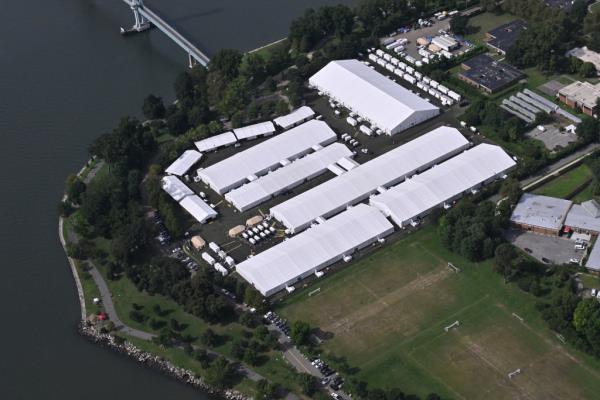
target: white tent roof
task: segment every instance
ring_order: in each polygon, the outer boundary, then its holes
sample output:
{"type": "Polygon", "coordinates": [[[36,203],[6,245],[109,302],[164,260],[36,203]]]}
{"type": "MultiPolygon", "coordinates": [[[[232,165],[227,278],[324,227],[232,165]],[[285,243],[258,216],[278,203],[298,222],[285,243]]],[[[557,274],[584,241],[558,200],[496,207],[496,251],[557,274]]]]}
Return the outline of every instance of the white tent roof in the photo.
{"type": "Polygon", "coordinates": [[[345,255],[352,254],[356,248],[361,248],[370,243],[393,232],[393,225],[376,209],[365,204],[361,204],[333,218],[279,244],[237,265],[236,269],[238,273],[264,295],[268,296],[282,289],[287,285],[293,285],[299,280],[337,261],[345,255]]]}
{"type": "Polygon", "coordinates": [[[401,124],[405,128],[405,122],[411,119],[415,119],[415,124],[421,122],[438,114],[440,109],[357,60],[338,60],[329,63],[309,79],[310,85],[326,93],[345,106],[356,112],[389,134],[399,132],[401,124]]]}
{"type": "Polygon", "coordinates": [[[325,145],[335,141],[337,137],[335,133],[325,122],[313,120],[301,125],[252,147],[204,169],[199,169],[198,174],[204,182],[217,192],[222,194],[244,183],[249,175],[260,175],[271,169],[277,168],[282,160],[296,158],[311,151],[314,144],[325,145]]]}
{"type": "Polygon", "coordinates": [[[288,129],[290,127],[295,125],[300,122],[313,118],[315,114],[311,108],[307,106],[303,106],[288,114],[274,119],[274,123],[284,129],[288,129]]]}
{"type": "Polygon", "coordinates": [[[204,152],[214,150],[220,147],[230,145],[236,143],[237,139],[233,132],[227,132],[217,135],[195,142],[196,146],[200,152],[204,152]]]}
{"type": "Polygon", "coordinates": [[[186,197],[180,202],[181,206],[199,222],[204,223],[208,220],[213,218],[217,216],[217,212],[213,209],[197,195],[192,195],[186,197]]]}
{"type": "Polygon", "coordinates": [[[179,204],[188,212],[199,222],[202,224],[212,218],[217,217],[217,212],[214,210],[199,197],[195,195],[185,197],[179,204]]]}
{"type": "Polygon", "coordinates": [[[235,206],[239,211],[244,211],[267,200],[276,194],[293,187],[326,171],[328,166],[345,157],[351,157],[352,153],[346,146],[340,143],[334,143],[322,149],[307,155],[289,164],[240,187],[233,190],[226,194],[225,198],[235,206]]]}
{"type": "Polygon", "coordinates": [[[381,186],[386,187],[400,182],[420,169],[425,169],[454,155],[468,147],[469,143],[456,129],[448,127],[440,127],[351,170],[305,192],[271,208],[270,213],[278,220],[294,232],[305,228],[313,221],[319,217],[326,217],[340,211],[348,205],[354,204],[366,198],[381,186]]]}
{"type": "Polygon", "coordinates": [[[385,214],[390,216],[399,226],[403,226],[412,219],[492,179],[502,175],[509,169],[516,165],[513,159],[498,146],[486,144],[481,144],[410,179],[388,190],[384,193],[371,198],[370,204],[380,209],[385,214]]]}
{"type": "Polygon", "coordinates": [[[255,124],[240,128],[234,129],[233,131],[238,140],[268,135],[275,132],[275,127],[271,121],[264,122],[255,124]]]}
{"type": "Polygon", "coordinates": [[[168,167],[165,171],[166,173],[179,176],[183,175],[196,163],[201,159],[202,153],[195,150],[186,150],[183,154],[168,167]]]}
{"type": "Polygon", "coordinates": [[[178,178],[174,176],[166,176],[162,178],[162,186],[163,190],[169,194],[174,200],[179,202],[185,197],[195,193],[188,187],[178,178]]]}

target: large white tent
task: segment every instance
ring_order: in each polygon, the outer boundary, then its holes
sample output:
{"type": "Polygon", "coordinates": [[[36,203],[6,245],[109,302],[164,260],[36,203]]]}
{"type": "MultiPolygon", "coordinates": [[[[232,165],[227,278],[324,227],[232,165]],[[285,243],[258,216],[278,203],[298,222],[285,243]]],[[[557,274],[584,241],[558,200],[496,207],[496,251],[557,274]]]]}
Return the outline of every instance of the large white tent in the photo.
{"type": "Polygon", "coordinates": [[[183,154],[168,167],[165,172],[172,175],[182,176],[196,163],[201,159],[202,153],[195,150],[186,150],[183,154]]]}
{"type": "Polygon", "coordinates": [[[329,63],[309,79],[309,84],[345,107],[353,111],[387,134],[392,135],[414,126],[438,115],[440,111],[437,107],[357,60],[337,60],[329,63]]]}
{"type": "Polygon", "coordinates": [[[271,121],[263,122],[235,129],[233,131],[238,140],[251,139],[263,136],[267,136],[273,134],[275,131],[275,127],[271,121]]]}
{"type": "Polygon", "coordinates": [[[260,175],[264,174],[270,170],[274,170],[295,159],[312,151],[314,146],[323,146],[335,141],[337,137],[335,133],[325,122],[313,120],[267,140],[204,169],[198,169],[198,176],[217,193],[222,194],[227,192],[260,175]]]}
{"type": "Polygon", "coordinates": [[[212,208],[203,200],[199,196],[195,195],[190,195],[192,196],[187,196],[180,201],[180,205],[200,223],[204,223],[213,218],[217,217],[217,212],[212,208]]]}
{"type": "Polygon", "coordinates": [[[209,137],[205,139],[195,142],[196,146],[200,152],[205,152],[215,150],[221,147],[228,146],[233,144],[237,142],[237,138],[233,132],[226,132],[221,134],[209,137]]]}
{"type": "Polygon", "coordinates": [[[322,149],[307,155],[287,165],[227,193],[224,197],[235,206],[238,210],[243,211],[247,210],[261,203],[282,192],[293,188],[327,171],[328,166],[346,157],[353,157],[352,152],[344,145],[340,143],[334,143],[322,149]]]}
{"type": "Polygon", "coordinates": [[[481,144],[464,152],[451,159],[440,164],[370,199],[370,204],[378,208],[387,216],[391,217],[394,222],[402,228],[416,219],[425,215],[435,208],[440,207],[462,197],[462,195],[493,181],[506,174],[506,172],[517,164],[501,147],[488,144],[481,144]]]}
{"type": "Polygon", "coordinates": [[[269,296],[330,265],[379,239],[391,234],[394,230],[393,225],[376,209],[364,204],[360,204],[339,215],[246,260],[236,266],[237,272],[265,296],[269,296]]]}
{"type": "Polygon", "coordinates": [[[169,194],[174,200],[178,202],[187,196],[195,194],[195,193],[178,178],[174,176],[166,176],[162,178],[162,186],[163,190],[169,194]]]}
{"type": "Polygon", "coordinates": [[[310,107],[306,106],[303,106],[299,108],[288,114],[274,119],[274,123],[278,126],[286,130],[299,124],[312,119],[315,115],[314,111],[310,107]]]}
{"type": "Polygon", "coordinates": [[[441,127],[392,150],[374,159],[275,206],[269,210],[271,215],[286,226],[292,232],[297,232],[307,227],[319,217],[327,217],[342,211],[346,206],[355,204],[367,198],[380,187],[388,187],[396,184],[415,173],[420,172],[461,152],[469,146],[469,142],[455,128],[441,127]]]}

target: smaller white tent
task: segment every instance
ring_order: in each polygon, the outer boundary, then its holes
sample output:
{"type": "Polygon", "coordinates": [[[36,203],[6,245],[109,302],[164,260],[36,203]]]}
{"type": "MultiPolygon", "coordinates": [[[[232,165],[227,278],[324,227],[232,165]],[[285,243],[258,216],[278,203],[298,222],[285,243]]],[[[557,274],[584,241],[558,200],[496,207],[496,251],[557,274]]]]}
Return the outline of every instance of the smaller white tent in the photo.
{"type": "Polygon", "coordinates": [[[180,205],[200,223],[204,223],[211,219],[215,218],[217,216],[217,212],[213,209],[197,195],[187,196],[181,200],[180,205]]]}
{"type": "Polygon", "coordinates": [[[226,132],[221,134],[217,135],[195,142],[196,146],[200,152],[205,152],[215,150],[221,147],[228,146],[233,144],[237,142],[237,138],[233,132],[226,132]]]}
{"type": "Polygon", "coordinates": [[[268,121],[234,129],[233,132],[238,140],[248,139],[252,139],[258,137],[272,135],[275,131],[275,127],[271,121],[268,121]]]}
{"type": "Polygon", "coordinates": [[[162,189],[170,195],[174,200],[178,202],[187,196],[195,194],[189,187],[188,187],[178,178],[174,176],[165,176],[162,180],[162,189]]]}
{"type": "Polygon", "coordinates": [[[183,154],[168,167],[165,171],[168,174],[180,176],[186,174],[189,169],[201,159],[202,153],[195,150],[186,150],[183,154]]]}
{"type": "Polygon", "coordinates": [[[278,126],[285,130],[312,119],[315,115],[314,111],[310,107],[306,106],[303,106],[299,108],[288,114],[274,119],[274,123],[278,126]]]}

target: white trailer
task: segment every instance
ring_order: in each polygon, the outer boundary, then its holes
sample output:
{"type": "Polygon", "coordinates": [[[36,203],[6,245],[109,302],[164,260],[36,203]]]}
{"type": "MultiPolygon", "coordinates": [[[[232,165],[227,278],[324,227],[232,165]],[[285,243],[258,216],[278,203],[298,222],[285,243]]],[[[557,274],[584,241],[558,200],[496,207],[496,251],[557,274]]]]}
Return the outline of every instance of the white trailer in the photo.
{"type": "Polygon", "coordinates": [[[406,81],[414,85],[416,83],[416,79],[412,76],[408,74],[405,74],[403,77],[406,81]]]}
{"type": "Polygon", "coordinates": [[[391,63],[395,66],[397,66],[399,64],[399,60],[397,58],[393,57],[392,56],[391,63]]]}
{"type": "Polygon", "coordinates": [[[415,71],[415,69],[413,67],[409,66],[407,66],[406,71],[408,73],[412,75],[415,71]]]}
{"type": "Polygon", "coordinates": [[[372,53],[370,53],[368,57],[371,61],[376,63],[379,58],[378,56],[372,53]]]}
{"type": "Polygon", "coordinates": [[[439,85],[440,84],[436,81],[432,79],[429,83],[429,84],[432,88],[437,89],[437,88],[439,85]]]}
{"type": "Polygon", "coordinates": [[[201,258],[211,266],[215,264],[216,260],[210,255],[206,252],[204,252],[201,254],[201,258]]]}
{"type": "Polygon", "coordinates": [[[437,90],[444,94],[447,94],[449,91],[450,90],[446,87],[442,85],[438,85],[437,90]]]}
{"type": "Polygon", "coordinates": [[[422,57],[421,63],[424,64],[429,64],[430,62],[430,60],[429,59],[424,57],[423,59],[422,57]]]}
{"type": "Polygon", "coordinates": [[[423,76],[423,79],[422,77],[423,82],[429,85],[429,84],[431,80],[428,76],[423,76]]]}
{"type": "Polygon", "coordinates": [[[386,61],[382,58],[380,58],[377,62],[377,64],[383,67],[385,67],[386,63],[386,61]]]}
{"type": "Polygon", "coordinates": [[[400,62],[398,65],[398,67],[402,69],[403,70],[405,70],[407,68],[407,64],[401,61],[400,62]]]}
{"type": "Polygon", "coordinates": [[[423,76],[423,74],[417,71],[414,72],[414,76],[417,80],[421,80],[423,76]]]}
{"type": "Polygon", "coordinates": [[[461,95],[451,90],[448,91],[448,96],[454,100],[458,102],[462,99],[461,95]]]}
{"type": "Polygon", "coordinates": [[[373,132],[371,129],[364,125],[361,125],[359,128],[360,131],[364,133],[368,136],[372,136],[373,132]]]}
{"type": "Polygon", "coordinates": [[[391,60],[392,56],[390,54],[386,53],[383,56],[384,59],[389,62],[391,60]]]}
{"type": "Polygon", "coordinates": [[[385,66],[385,67],[388,71],[393,72],[395,70],[395,66],[391,63],[387,63],[385,66]]]}
{"type": "Polygon", "coordinates": [[[355,119],[351,117],[347,117],[346,120],[348,124],[354,127],[356,127],[358,123],[355,119]]]}
{"type": "Polygon", "coordinates": [[[379,49],[378,48],[375,52],[377,56],[382,57],[383,57],[385,53],[384,52],[383,50],[379,49]]]}
{"type": "Polygon", "coordinates": [[[409,64],[413,64],[414,65],[416,61],[416,59],[414,57],[410,56],[406,56],[405,59],[409,64]]]}
{"type": "Polygon", "coordinates": [[[404,71],[402,69],[398,68],[397,67],[394,71],[394,72],[397,76],[402,77],[404,75],[404,71]]]}

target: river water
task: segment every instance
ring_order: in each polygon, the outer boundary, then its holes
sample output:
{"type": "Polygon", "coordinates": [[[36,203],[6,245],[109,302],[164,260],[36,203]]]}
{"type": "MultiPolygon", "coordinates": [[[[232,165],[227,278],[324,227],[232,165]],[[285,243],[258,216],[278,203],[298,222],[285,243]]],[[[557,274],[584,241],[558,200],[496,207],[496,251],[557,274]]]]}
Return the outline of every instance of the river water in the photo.
{"type": "MultiPolygon", "coordinates": [[[[76,333],[79,309],[72,278],[57,236],[56,204],[60,199],[64,180],[68,173],[77,171],[88,157],[87,148],[92,140],[115,125],[119,117],[126,114],[138,115],[143,97],[150,92],[172,98],[171,83],[178,72],[185,68],[186,55],[155,30],[139,36],[123,38],[118,33],[119,26],[130,26],[133,17],[121,0],[33,0],[3,2],[3,19],[0,29],[0,243],[1,256],[0,297],[1,318],[0,395],[2,399],[184,399],[206,399],[204,395],[159,374],[140,367],[132,361],[90,344],[76,333]]],[[[224,46],[247,50],[285,36],[289,21],[306,7],[335,2],[331,0],[147,0],[164,15],[174,20],[209,52],[224,46]]]]}

